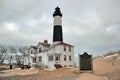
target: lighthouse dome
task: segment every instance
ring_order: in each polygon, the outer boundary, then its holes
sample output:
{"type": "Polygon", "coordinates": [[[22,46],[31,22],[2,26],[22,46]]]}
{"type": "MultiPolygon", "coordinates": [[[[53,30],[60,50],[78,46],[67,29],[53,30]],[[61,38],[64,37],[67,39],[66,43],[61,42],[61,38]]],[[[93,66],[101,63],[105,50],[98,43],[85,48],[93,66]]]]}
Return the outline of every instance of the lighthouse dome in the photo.
{"type": "Polygon", "coordinates": [[[62,14],[59,7],[56,7],[55,10],[54,14],[53,12],[53,17],[58,15],[59,16],[63,17],[62,16],[62,14]]]}

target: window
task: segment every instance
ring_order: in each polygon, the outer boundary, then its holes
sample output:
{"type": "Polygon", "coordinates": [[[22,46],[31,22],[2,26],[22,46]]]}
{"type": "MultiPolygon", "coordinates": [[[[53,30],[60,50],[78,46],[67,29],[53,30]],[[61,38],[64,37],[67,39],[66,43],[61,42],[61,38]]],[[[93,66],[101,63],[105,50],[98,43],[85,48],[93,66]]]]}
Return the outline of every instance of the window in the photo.
{"type": "Polygon", "coordinates": [[[56,56],[55,59],[57,62],[59,60],[59,56],[56,56]]]}
{"type": "Polygon", "coordinates": [[[63,66],[66,67],[66,65],[63,66]]]}
{"type": "Polygon", "coordinates": [[[42,51],[42,48],[39,48],[39,53],[43,52],[42,51]]]}
{"type": "Polygon", "coordinates": [[[51,61],[53,61],[53,55],[49,55],[51,56],[48,56],[48,60],[51,61]]]}
{"type": "Polygon", "coordinates": [[[31,54],[33,54],[33,50],[31,50],[31,54]]]}
{"type": "Polygon", "coordinates": [[[60,60],[60,55],[55,55],[55,60],[58,61],[60,60]]]}
{"type": "Polygon", "coordinates": [[[64,55],[64,61],[66,61],[66,55],[64,55]]]}
{"type": "Polygon", "coordinates": [[[71,61],[71,54],[69,57],[69,61],[71,61]]]}
{"type": "Polygon", "coordinates": [[[66,46],[64,46],[64,51],[66,51],[66,46]]]}
{"type": "Polygon", "coordinates": [[[39,61],[42,61],[42,56],[39,56],[39,61]]]}
{"type": "Polygon", "coordinates": [[[72,67],[72,65],[69,65],[69,67],[72,67]]]}
{"type": "Polygon", "coordinates": [[[71,47],[69,47],[69,52],[71,52],[71,47]]]}
{"type": "Polygon", "coordinates": [[[33,63],[36,63],[36,59],[37,58],[33,57],[33,63]]]}
{"type": "Polygon", "coordinates": [[[59,59],[57,55],[55,60],[58,61],[59,59]]]}

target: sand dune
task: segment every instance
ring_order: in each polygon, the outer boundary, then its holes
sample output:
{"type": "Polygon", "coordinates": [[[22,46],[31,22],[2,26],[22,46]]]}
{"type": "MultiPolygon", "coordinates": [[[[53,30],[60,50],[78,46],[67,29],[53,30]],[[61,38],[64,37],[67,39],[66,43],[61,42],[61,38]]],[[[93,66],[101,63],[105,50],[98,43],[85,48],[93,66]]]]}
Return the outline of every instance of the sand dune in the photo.
{"type": "Polygon", "coordinates": [[[113,66],[112,65],[112,64],[104,60],[105,59],[97,58],[99,59],[95,59],[93,62],[93,70],[95,74],[101,74],[112,71],[116,68],[113,66]]]}
{"type": "Polygon", "coordinates": [[[102,58],[98,58],[94,60],[93,63],[93,70],[95,74],[101,74],[114,71],[115,70],[119,68],[120,68],[120,65],[119,67],[117,60],[116,62],[109,62],[109,61],[102,58]],[[114,65],[112,64],[114,63],[114,65]]]}
{"type": "MultiPolygon", "coordinates": [[[[107,59],[101,58],[97,58],[93,60],[93,72],[95,73],[91,74],[93,73],[79,73],[79,69],[77,68],[62,68],[58,70],[46,70],[48,69],[43,70],[37,69],[23,70],[16,68],[18,69],[6,70],[0,71],[0,73],[1,71],[0,76],[8,78],[5,76],[14,76],[16,77],[14,77],[9,80],[17,79],[17,77],[15,75],[21,75],[19,76],[23,75],[22,76],[24,75],[24,77],[19,77],[22,78],[18,80],[22,80],[28,80],[32,78],[33,79],[37,80],[41,79],[46,80],[108,80],[112,78],[112,80],[117,80],[115,79],[119,80],[120,68],[120,59],[118,62],[117,59],[113,61],[111,59],[113,58],[109,58],[109,60],[107,59]],[[105,74],[107,73],[107,75],[103,75],[105,74]],[[113,64],[114,61],[114,66],[113,64]],[[25,79],[24,78],[25,76],[25,79]]],[[[6,80],[8,79],[3,79],[6,80]]]]}

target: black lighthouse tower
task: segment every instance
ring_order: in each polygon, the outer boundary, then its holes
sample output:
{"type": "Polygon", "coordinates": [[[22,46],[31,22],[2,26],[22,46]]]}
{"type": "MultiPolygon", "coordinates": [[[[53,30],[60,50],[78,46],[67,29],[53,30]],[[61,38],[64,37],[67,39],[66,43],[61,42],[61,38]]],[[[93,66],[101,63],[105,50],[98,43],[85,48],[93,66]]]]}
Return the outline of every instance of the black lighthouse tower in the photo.
{"type": "Polygon", "coordinates": [[[63,42],[63,38],[62,29],[62,19],[61,21],[62,14],[59,7],[56,7],[54,13],[53,12],[54,22],[53,35],[53,42],[63,42]]]}

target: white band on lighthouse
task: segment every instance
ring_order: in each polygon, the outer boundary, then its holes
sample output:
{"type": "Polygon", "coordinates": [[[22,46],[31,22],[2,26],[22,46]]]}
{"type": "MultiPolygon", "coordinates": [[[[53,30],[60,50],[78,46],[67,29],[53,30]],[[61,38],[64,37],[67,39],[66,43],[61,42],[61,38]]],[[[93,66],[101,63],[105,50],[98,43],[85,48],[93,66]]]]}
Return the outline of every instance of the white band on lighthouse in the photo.
{"type": "Polygon", "coordinates": [[[61,16],[55,16],[54,19],[54,26],[57,25],[62,25],[62,23],[61,16]]]}

